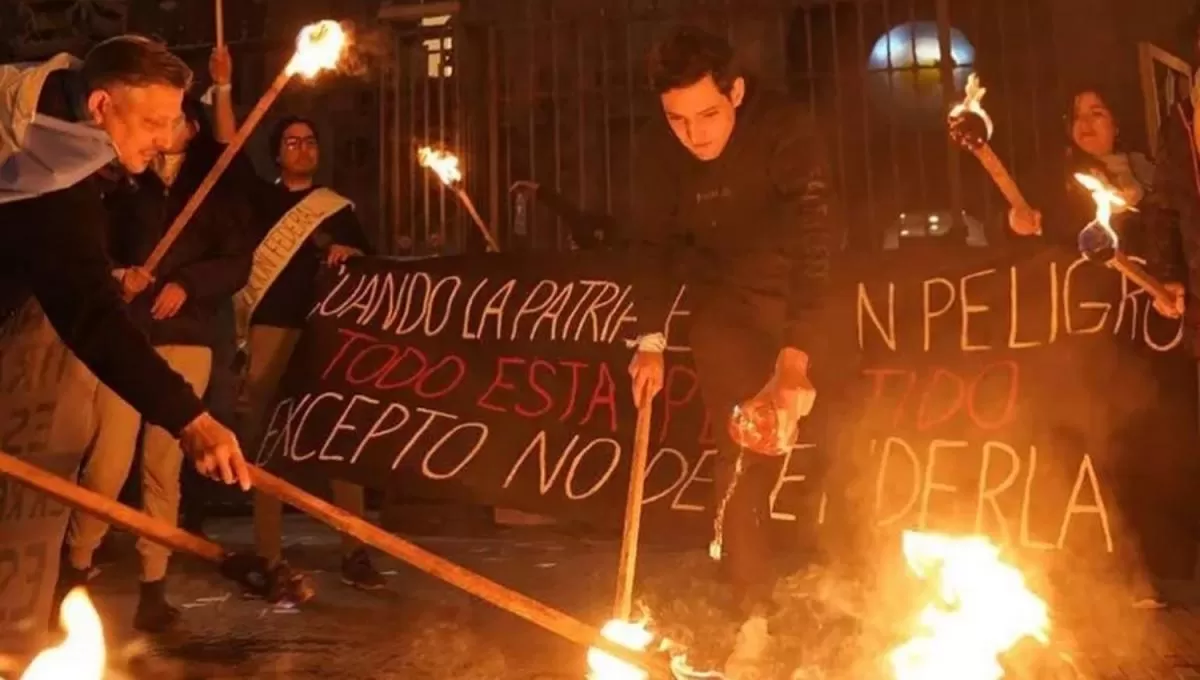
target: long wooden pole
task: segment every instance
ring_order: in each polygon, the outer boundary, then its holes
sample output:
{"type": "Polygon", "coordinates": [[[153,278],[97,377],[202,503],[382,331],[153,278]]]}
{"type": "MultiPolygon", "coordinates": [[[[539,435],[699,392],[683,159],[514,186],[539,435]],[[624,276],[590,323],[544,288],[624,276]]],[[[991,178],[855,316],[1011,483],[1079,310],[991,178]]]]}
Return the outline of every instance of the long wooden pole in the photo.
{"type": "Polygon", "coordinates": [[[426,573],[493,604],[566,639],[586,647],[594,647],[605,653],[645,670],[653,677],[667,680],[673,677],[668,660],[634,651],[603,638],[598,630],[564,613],[501,585],[373,525],[359,517],[338,508],[274,475],[258,467],[251,467],[251,476],[255,488],[292,506],[345,534],[409,564],[426,573]]]}
{"type": "Polygon", "coordinates": [[[215,37],[217,47],[225,47],[223,12],[223,0],[214,0],[215,22],[215,37]]]}
{"type": "Polygon", "coordinates": [[[647,401],[639,410],[635,432],[633,455],[631,463],[631,475],[625,512],[624,530],[620,554],[614,612],[614,618],[628,621],[632,618],[633,597],[644,491],[645,471],[647,466],[652,409],[651,402],[647,401]]]}
{"type": "Polygon", "coordinates": [[[6,453],[0,452],[0,473],[24,485],[44,493],[73,508],[99,518],[178,552],[188,553],[219,565],[229,555],[222,546],[151,517],[114,500],[79,486],[61,477],[6,453]]]}
{"type": "Polygon", "coordinates": [[[267,91],[263,94],[237,131],[236,135],[225,148],[199,186],[173,221],[168,230],[153,250],[144,265],[147,270],[153,271],[169,249],[246,142],[269,108],[283,91],[292,77],[286,67],[281,71],[267,91]]]}

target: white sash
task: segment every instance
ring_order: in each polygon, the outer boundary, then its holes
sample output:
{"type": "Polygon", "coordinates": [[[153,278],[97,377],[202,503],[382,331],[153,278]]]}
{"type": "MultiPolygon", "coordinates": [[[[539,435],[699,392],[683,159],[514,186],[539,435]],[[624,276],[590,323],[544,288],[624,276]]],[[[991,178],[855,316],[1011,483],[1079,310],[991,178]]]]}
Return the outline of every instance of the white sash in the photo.
{"type": "Polygon", "coordinates": [[[234,297],[235,313],[239,345],[244,346],[247,338],[251,317],[267,291],[309,237],[326,219],[351,204],[349,199],[327,188],[315,189],[283,215],[255,250],[248,282],[234,297]]]}

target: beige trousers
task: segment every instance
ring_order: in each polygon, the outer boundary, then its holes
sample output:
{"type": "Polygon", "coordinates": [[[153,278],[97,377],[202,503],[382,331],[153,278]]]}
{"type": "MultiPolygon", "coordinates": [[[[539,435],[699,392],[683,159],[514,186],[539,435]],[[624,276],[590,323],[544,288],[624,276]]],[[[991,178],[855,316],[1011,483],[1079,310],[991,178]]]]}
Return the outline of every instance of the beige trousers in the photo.
{"type": "MultiPolygon", "coordinates": [[[[180,493],[180,477],[183,455],[177,440],[168,432],[156,426],[143,423],[141,415],[109,388],[101,383],[95,397],[97,429],[91,455],[81,472],[81,484],[86,488],[115,500],[128,477],[140,434],[143,454],[141,471],[143,509],[150,516],[177,527],[180,493]]],[[[191,385],[197,395],[204,395],[212,368],[212,352],[208,347],[171,345],[156,348],[161,357],[191,385]]],[[[109,527],[105,522],[85,513],[73,511],[68,527],[66,540],[71,564],[79,570],[91,567],[93,553],[100,544],[109,527]]],[[[145,583],[165,578],[170,555],[170,549],[145,539],[138,539],[137,549],[141,556],[141,578],[145,583]]]]}
{"type": "MultiPolygon", "coordinates": [[[[246,384],[249,407],[247,417],[248,425],[244,440],[250,447],[247,451],[256,451],[270,415],[267,411],[299,338],[300,330],[257,325],[250,327],[248,341],[249,357],[246,384]]],[[[256,544],[259,555],[274,563],[282,558],[282,501],[261,492],[254,492],[254,520],[256,544]]],[[[365,512],[365,495],[362,487],[334,479],[331,483],[332,500],[335,505],[355,515],[362,516],[365,512]]],[[[344,553],[348,554],[360,546],[359,542],[343,533],[342,540],[344,553]]]]}

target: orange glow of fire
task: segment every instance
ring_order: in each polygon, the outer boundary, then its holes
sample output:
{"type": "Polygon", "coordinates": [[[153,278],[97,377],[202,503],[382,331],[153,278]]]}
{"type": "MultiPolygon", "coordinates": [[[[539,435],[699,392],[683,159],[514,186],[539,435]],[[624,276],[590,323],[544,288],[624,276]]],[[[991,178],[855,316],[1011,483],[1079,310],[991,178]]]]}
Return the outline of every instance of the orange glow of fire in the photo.
{"type": "Polygon", "coordinates": [[[938,597],[921,610],[918,620],[919,631],[888,655],[896,680],[1001,680],[1005,674],[999,656],[1027,637],[1048,645],[1050,623],[1047,604],[1029,589],[1021,570],[1001,560],[999,548],[981,536],[958,537],[910,531],[903,534],[903,549],[907,564],[917,577],[933,586],[938,597]]]}
{"type": "Polygon", "coordinates": [[[295,51],[285,70],[290,75],[300,75],[310,78],[322,71],[335,68],[340,60],[347,43],[347,37],[340,24],[331,20],[325,20],[303,27],[297,38],[295,51]]]}
{"type": "Polygon", "coordinates": [[[67,595],[62,604],[60,619],[67,636],[60,645],[42,651],[21,676],[21,680],[99,680],[105,677],[107,660],[105,642],[101,620],[84,588],[76,588],[67,595]]]}
{"type": "Polygon", "coordinates": [[[992,137],[994,130],[994,123],[980,103],[987,90],[982,86],[977,74],[971,73],[968,78],[964,92],[964,99],[951,109],[950,117],[959,116],[969,112],[978,116],[984,121],[986,128],[988,141],[992,137]]]}
{"type": "Polygon", "coordinates": [[[446,186],[452,186],[461,180],[463,175],[460,169],[459,160],[454,154],[448,152],[436,150],[427,146],[418,149],[418,160],[421,166],[431,169],[446,186]]]}
{"type": "MultiPolygon", "coordinates": [[[[601,634],[605,639],[634,651],[645,651],[654,639],[654,634],[650,631],[648,617],[637,621],[627,621],[619,619],[609,620],[601,629],[601,634]]],[[[591,680],[643,680],[648,677],[646,672],[593,647],[588,650],[587,658],[589,671],[587,677],[591,680]]]]}
{"type": "Polygon", "coordinates": [[[1100,179],[1092,175],[1084,173],[1077,173],[1073,176],[1082,186],[1090,192],[1096,207],[1094,223],[1103,229],[1112,240],[1114,247],[1118,247],[1120,242],[1117,232],[1112,228],[1111,221],[1113,214],[1121,209],[1127,208],[1128,204],[1122,196],[1100,179]]]}

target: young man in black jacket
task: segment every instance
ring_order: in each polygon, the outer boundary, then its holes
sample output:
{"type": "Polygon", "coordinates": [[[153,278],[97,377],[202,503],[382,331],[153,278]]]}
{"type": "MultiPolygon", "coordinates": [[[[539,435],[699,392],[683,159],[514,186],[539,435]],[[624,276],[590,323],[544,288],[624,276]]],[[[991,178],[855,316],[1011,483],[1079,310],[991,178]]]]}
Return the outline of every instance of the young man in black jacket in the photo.
{"type": "MultiPolygon", "coordinates": [[[[239,295],[240,314],[248,316],[247,354],[248,360],[246,389],[249,403],[247,440],[257,444],[271,416],[268,407],[298,341],[317,294],[317,281],[322,271],[341,264],[351,257],[366,254],[370,248],[350,201],[314,182],[321,150],[314,122],[292,115],[277,122],[268,139],[280,176],[274,184],[262,183],[253,191],[254,207],[253,235],[260,251],[279,252],[283,249],[273,237],[297,223],[287,218],[300,203],[321,216],[302,227],[299,245],[289,257],[268,265],[257,257],[251,285],[239,295]],[[256,288],[256,281],[266,282],[262,288],[256,288]]],[[[278,499],[258,492],[255,496],[255,533],[259,554],[273,563],[282,559],[282,504],[278,499]]],[[[368,590],[384,587],[385,579],[374,567],[365,548],[350,536],[343,535],[342,581],[348,585],[368,590]]],[[[364,487],[333,479],[331,487],[334,504],[361,517],[365,511],[364,487]]]]}
{"type": "MultiPolygon", "coordinates": [[[[93,48],[81,63],[44,64],[7,82],[16,96],[0,105],[0,140],[17,143],[0,151],[6,171],[0,178],[0,189],[6,198],[0,205],[5,244],[0,250],[0,319],[7,316],[33,294],[63,341],[102,382],[124,398],[149,421],[178,437],[183,449],[202,473],[250,488],[249,472],[235,436],[208,414],[186,381],[168,366],[129,317],[105,253],[103,237],[107,216],[102,203],[101,179],[93,176],[65,187],[26,186],[21,157],[31,151],[23,142],[43,118],[103,129],[115,152],[114,164],[130,172],[141,172],[169,141],[170,133],[179,117],[182,95],[191,82],[191,70],[161,44],[134,35],[107,40],[93,48]]],[[[129,276],[132,286],[149,280],[138,270],[129,276]]]]}
{"type": "MultiPolygon", "coordinates": [[[[212,369],[212,346],[218,307],[247,283],[254,243],[249,233],[250,209],[245,193],[245,177],[238,177],[237,165],[219,181],[157,267],[155,281],[133,298],[129,310],[165,362],[188,382],[197,396],[204,395],[212,369]]],[[[169,148],[131,182],[107,193],[106,204],[110,215],[109,252],[119,276],[123,269],[143,264],[224,149],[212,136],[201,102],[187,97],[183,103],[184,117],[169,148]]],[[[142,502],[145,513],[172,525],[178,525],[182,455],[175,439],[162,428],[151,425],[142,430],[142,417],[112,390],[101,386],[96,398],[97,432],[93,452],[80,476],[83,487],[115,499],[128,476],[141,432],[142,454],[142,502]]],[[[180,612],[166,602],[164,588],[170,550],[144,538],[137,545],[142,561],[140,595],[133,626],[143,632],[161,632],[176,621],[180,612]]],[[[85,512],[72,514],[67,535],[68,564],[60,571],[61,593],[86,580],[94,554],[109,526],[85,512]]]]}
{"type": "MultiPolygon", "coordinates": [[[[647,129],[637,150],[635,188],[628,241],[645,256],[647,268],[668,260],[677,280],[687,284],[692,323],[690,344],[719,449],[714,477],[715,507],[724,504],[722,555],[740,605],[749,618],[744,635],[764,635],[774,581],[769,545],[770,497],[785,458],[741,451],[729,436],[727,425],[735,407],[754,397],[774,377],[807,375],[809,355],[819,356],[824,299],[834,241],[828,213],[830,197],[825,156],[815,124],[797,107],[757,87],[734,68],[731,47],[724,39],[695,28],[680,28],[657,45],[650,58],[650,84],[660,98],[665,116],[647,129]]],[[[634,291],[640,341],[630,368],[637,404],[660,391],[663,379],[664,323],[671,301],[663,288],[634,291]]],[[[776,385],[774,397],[792,423],[803,415],[815,394],[805,380],[776,385]]],[[[754,660],[738,660],[750,653],[751,641],[736,650],[727,670],[737,678],[754,660]]]]}

